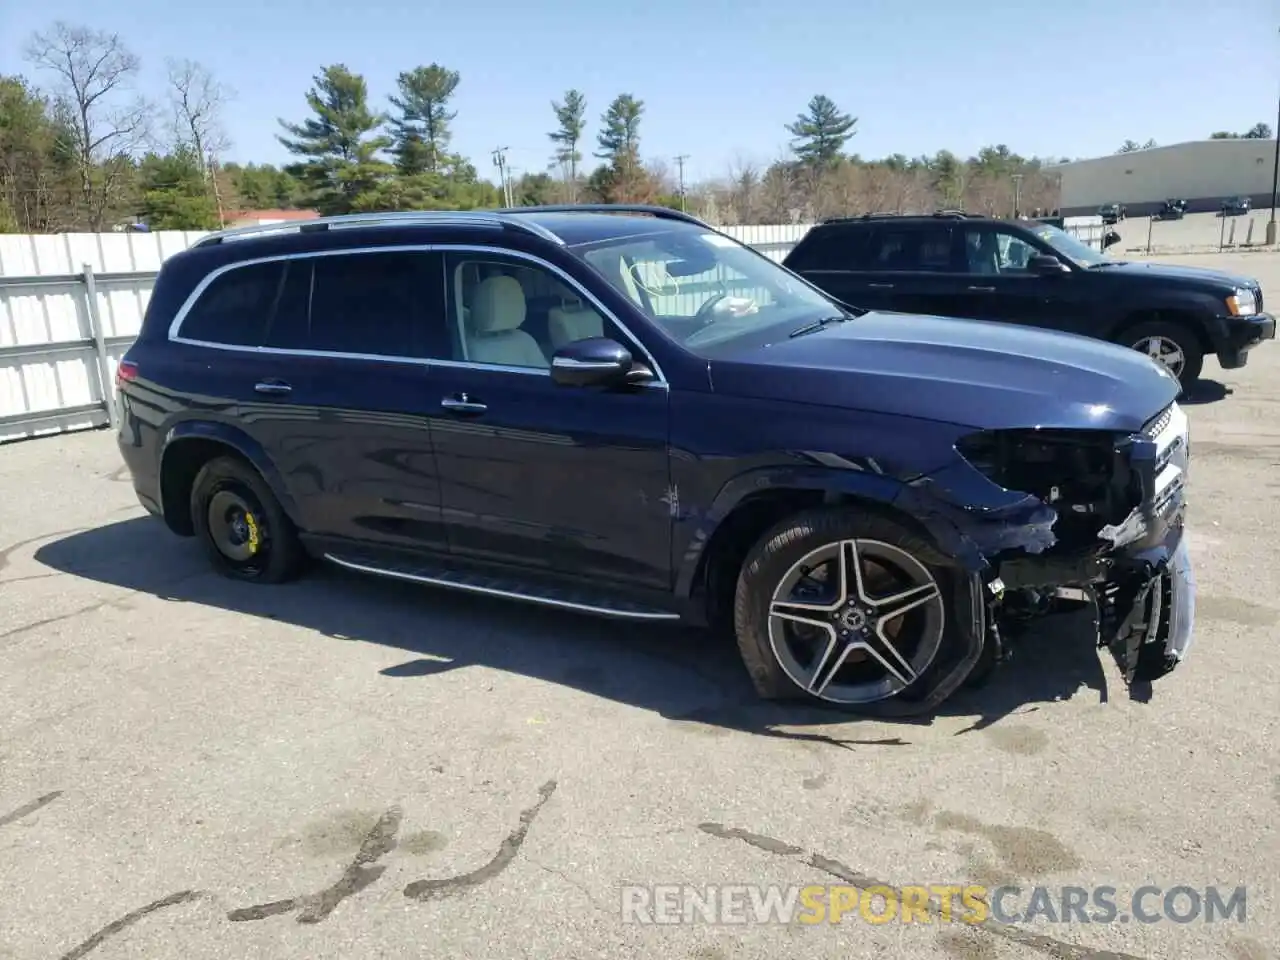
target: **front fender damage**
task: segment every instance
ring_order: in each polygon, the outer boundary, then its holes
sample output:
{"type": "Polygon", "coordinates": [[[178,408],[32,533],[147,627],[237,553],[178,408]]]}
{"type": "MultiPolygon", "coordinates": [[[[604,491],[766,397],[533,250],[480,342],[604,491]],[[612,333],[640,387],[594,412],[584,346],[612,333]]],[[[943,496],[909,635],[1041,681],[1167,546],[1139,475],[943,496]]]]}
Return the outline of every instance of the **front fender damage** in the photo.
{"type": "Polygon", "coordinates": [[[1185,659],[1192,643],[1195,608],[1195,581],[1184,528],[1187,449],[1185,414],[1158,436],[1133,435],[1117,445],[1117,456],[1123,459],[1128,500],[1072,498],[1065,493],[1080,488],[1057,479],[1032,493],[1003,488],[963,462],[905,487],[899,497],[900,506],[923,521],[963,574],[981,586],[981,622],[965,640],[966,652],[957,668],[972,662],[972,669],[957,682],[976,681],[1009,656],[1009,638],[1023,634],[1039,617],[1073,606],[1091,611],[1096,647],[1110,649],[1129,685],[1151,682],[1167,674],[1185,659]]]}

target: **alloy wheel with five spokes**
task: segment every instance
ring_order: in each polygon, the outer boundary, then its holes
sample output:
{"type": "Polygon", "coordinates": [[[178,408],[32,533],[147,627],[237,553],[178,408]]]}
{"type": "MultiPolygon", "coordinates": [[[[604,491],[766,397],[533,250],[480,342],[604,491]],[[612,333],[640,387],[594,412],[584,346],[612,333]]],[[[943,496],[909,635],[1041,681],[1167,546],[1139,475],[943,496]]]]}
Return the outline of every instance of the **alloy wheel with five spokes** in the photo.
{"type": "Polygon", "coordinates": [[[811,696],[837,704],[864,705],[894,697],[917,681],[936,659],[946,630],[946,609],[941,588],[929,569],[904,548],[873,538],[849,538],[826,543],[809,550],[782,575],[769,601],[767,631],[773,657],[790,680],[811,696]]]}

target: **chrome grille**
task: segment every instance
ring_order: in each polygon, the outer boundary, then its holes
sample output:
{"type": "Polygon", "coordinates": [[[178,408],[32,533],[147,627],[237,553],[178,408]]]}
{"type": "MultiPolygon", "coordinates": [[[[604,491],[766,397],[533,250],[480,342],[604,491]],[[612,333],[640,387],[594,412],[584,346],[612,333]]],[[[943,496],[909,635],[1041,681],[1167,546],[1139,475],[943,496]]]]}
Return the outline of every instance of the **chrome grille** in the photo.
{"type": "Polygon", "coordinates": [[[1171,404],[1144,425],[1141,431],[1149,438],[1154,439],[1158,437],[1170,423],[1173,417],[1173,404],[1171,404]]]}

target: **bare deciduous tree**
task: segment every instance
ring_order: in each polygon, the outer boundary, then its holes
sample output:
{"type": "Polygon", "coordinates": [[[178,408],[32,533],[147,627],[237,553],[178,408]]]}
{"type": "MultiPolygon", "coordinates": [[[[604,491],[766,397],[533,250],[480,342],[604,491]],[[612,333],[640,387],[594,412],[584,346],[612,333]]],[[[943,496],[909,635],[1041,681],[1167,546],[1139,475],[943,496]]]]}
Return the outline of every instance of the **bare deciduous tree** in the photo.
{"type": "Polygon", "coordinates": [[[171,59],[167,61],[170,110],[171,139],[175,147],[190,152],[215,202],[220,224],[225,218],[223,191],[220,186],[218,171],[219,156],[230,147],[230,140],[222,124],[222,112],[227,102],[235,98],[235,91],[219,82],[205,66],[196,61],[171,59]]]}
{"type": "Polygon", "coordinates": [[[139,59],[126,47],[118,34],[98,31],[57,21],[50,29],[33,34],[25,50],[26,57],[35,67],[51,72],[58,78],[54,93],[66,110],[79,179],[85,220],[92,231],[101,231],[110,207],[119,200],[118,189],[126,166],[119,160],[134,154],[149,137],[152,109],[147,102],[133,93],[132,84],[139,68],[139,59]]]}
{"type": "Polygon", "coordinates": [[[172,140],[176,147],[190,149],[203,174],[207,175],[210,164],[231,145],[222,123],[222,109],[235,95],[233,90],[217,81],[208,69],[196,61],[170,59],[167,63],[170,106],[172,114],[170,120],[172,140]]]}

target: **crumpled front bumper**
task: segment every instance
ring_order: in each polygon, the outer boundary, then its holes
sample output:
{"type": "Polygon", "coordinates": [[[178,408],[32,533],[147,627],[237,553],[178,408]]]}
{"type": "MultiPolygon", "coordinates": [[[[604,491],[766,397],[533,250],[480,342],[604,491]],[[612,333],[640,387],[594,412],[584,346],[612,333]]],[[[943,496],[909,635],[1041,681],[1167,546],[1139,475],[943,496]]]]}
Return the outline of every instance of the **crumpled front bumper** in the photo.
{"type": "Polygon", "coordinates": [[[1189,547],[1189,538],[1182,526],[1180,515],[1178,525],[1170,530],[1164,544],[1121,559],[1110,578],[1094,586],[1091,590],[1098,614],[1096,620],[1098,646],[1112,649],[1128,683],[1151,682],[1171,672],[1185,659],[1193,642],[1195,614],[1196,585],[1189,547]]]}
{"type": "MultiPolygon", "coordinates": [[[[1073,548],[1057,542],[1057,510],[1036,497],[1004,490],[1012,502],[994,505],[977,515],[938,511],[925,517],[936,537],[949,536],[946,547],[970,575],[982,579],[996,605],[1010,592],[1082,601],[1094,607],[1098,646],[1112,649],[1128,683],[1151,681],[1175,669],[1189,653],[1194,632],[1196,586],[1185,526],[1185,487],[1189,468],[1190,434],[1186,413],[1174,402],[1140,432],[1122,441],[1124,455],[1140,480],[1143,493],[1141,501],[1123,521],[1099,530],[1098,541],[1073,548]]],[[[958,490],[960,477],[937,475],[936,488],[958,490]]],[[[1000,615],[992,608],[988,622],[1000,615]]]]}

